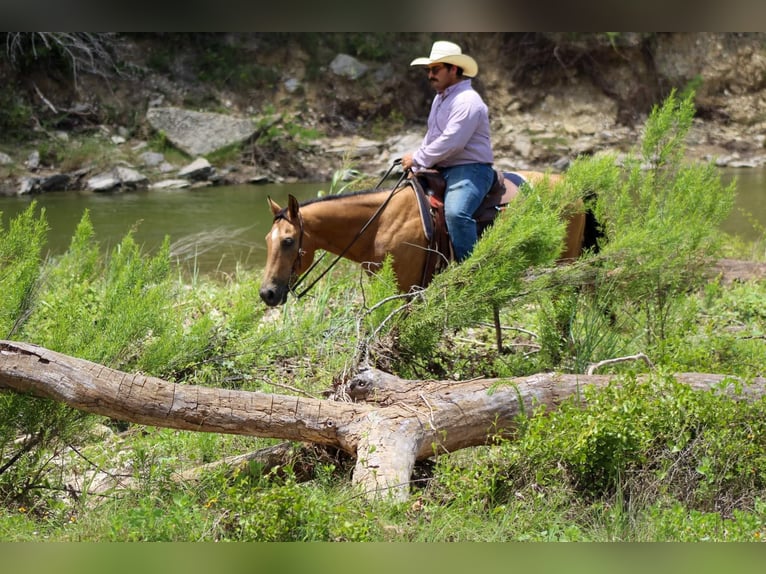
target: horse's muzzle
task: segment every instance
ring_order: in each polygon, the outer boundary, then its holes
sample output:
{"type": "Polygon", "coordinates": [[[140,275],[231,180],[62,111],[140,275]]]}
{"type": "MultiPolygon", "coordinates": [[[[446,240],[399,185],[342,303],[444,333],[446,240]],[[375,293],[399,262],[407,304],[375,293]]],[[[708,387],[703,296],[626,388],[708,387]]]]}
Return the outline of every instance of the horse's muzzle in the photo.
{"type": "Polygon", "coordinates": [[[287,299],[288,291],[287,287],[272,285],[270,286],[264,286],[259,290],[259,294],[262,300],[270,307],[274,307],[285,303],[287,299]]]}

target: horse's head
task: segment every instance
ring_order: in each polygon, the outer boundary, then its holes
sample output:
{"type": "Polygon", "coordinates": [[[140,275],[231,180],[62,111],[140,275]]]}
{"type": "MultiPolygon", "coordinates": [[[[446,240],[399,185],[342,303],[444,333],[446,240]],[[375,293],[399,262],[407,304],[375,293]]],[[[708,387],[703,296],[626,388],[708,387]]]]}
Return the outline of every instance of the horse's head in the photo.
{"type": "Polygon", "coordinates": [[[276,306],[285,303],[291,284],[303,270],[302,258],[303,226],[298,201],[290,194],[287,208],[282,208],[269,198],[269,203],[274,219],[272,227],[266,236],[267,252],[266,261],[262,283],[259,293],[262,300],[269,306],[276,306]]]}

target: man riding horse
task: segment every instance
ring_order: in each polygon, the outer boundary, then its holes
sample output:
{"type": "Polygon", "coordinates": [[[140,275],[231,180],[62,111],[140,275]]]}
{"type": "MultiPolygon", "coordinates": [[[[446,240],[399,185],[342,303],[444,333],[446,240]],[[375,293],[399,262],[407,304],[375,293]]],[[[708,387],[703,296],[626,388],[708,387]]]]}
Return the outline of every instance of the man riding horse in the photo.
{"type": "Polygon", "coordinates": [[[433,167],[440,172],[446,182],[444,205],[446,222],[456,260],[461,261],[470,255],[477,240],[477,227],[473,216],[492,186],[494,175],[488,109],[481,97],[472,87],[471,80],[478,72],[478,65],[472,57],[462,53],[459,45],[445,41],[438,41],[433,44],[430,56],[414,59],[410,66],[426,66],[430,83],[437,93],[430,110],[427,131],[421,145],[415,152],[402,156],[402,168],[417,171],[433,167]]]}

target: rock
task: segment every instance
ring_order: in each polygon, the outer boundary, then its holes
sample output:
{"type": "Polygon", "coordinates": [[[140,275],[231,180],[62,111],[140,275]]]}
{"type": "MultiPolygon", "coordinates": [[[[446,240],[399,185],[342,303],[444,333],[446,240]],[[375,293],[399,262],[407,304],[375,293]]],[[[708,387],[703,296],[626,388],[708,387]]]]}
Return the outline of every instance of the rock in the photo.
{"type": "Polygon", "coordinates": [[[718,157],[715,161],[715,165],[719,167],[727,167],[730,163],[739,159],[739,154],[733,154],[731,155],[718,157]]]}
{"type": "Polygon", "coordinates": [[[291,94],[297,91],[301,87],[300,80],[291,77],[284,81],[284,85],[286,90],[291,94]]]}
{"type": "Polygon", "coordinates": [[[40,155],[39,151],[35,150],[31,152],[24,164],[29,170],[34,171],[39,168],[40,160],[40,155]]]}
{"type": "Polygon", "coordinates": [[[758,161],[752,160],[747,160],[733,161],[728,164],[728,167],[737,168],[754,168],[759,166],[758,161]]]}
{"type": "Polygon", "coordinates": [[[2,152],[0,152],[0,165],[9,165],[13,163],[14,163],[12,158],[8,155],[2,152]]]}
{"type": "Polygon", "coordinates": [[[525,136],[517,136],[513,141],[513,147],[516,152],[522,157],[526,159],[530,157],[532,150],[532,146],[531,142],[529,138],[525,136]]]}
{"type": "Polygon", "coordinates": [[[145,186],[148,181],[147,177],[133,169],[125,167],[119,166],[108,172],[100,174],[88,179],[86,185],[87,189],[97,192],[102,192],[116,190],[122,190],[123,188],[134,189],[145,186]]]}
{"type": "Polygon", "coordinates": [[[161,153],[148,151],[140,154],[139,158],[144,166],[151,167],[157,167],[164,162],[164,155],[161,153]]]}
{"type": "Polygon", "coordinates": [[[571,163],[571,158],[564,156],[562,156],[553,163],[552,166],[556,171],[561,172],[565,171],[571,163]]]}
{"type": "Polygon", "coordinates": [[[38,179],[33,177],[22,177],[19,182],[19,187],[17,191],[17,195],[26,195],[34,192],[38,181],[38,179]]]}
{"type": "Polygon", "coordinates": [[[386,140],[383,145],[387,149],[388,153],[399,158],[406,153],[414,152],[420,145],[423,141],[425,130],[423,132],[417,133],[413,132],[391,137],[386,140]]]}
{"type": "Polygon", "coordinates": [[[97,192],[111,191],[120,185],[120,179],[112,172],[102,173],[88,179],[86,183],[87,189],[97,192]]]}
{"type": "Polygon", "coordinates": [[[188,188],[191,184],[188,180],[184,179],[170,179],[168,180],[164,180],[154,183],[149,186],[152,189],[160,190],[167,189],[177,189],[188,188]]]}
{"type": "Polygon", "coordinates": [[[153,129],[164,134],[171,143],[188,154],[193,156],[204,155],[234,144],[241,143],[256,133],[257,129],[252,120],[234,117],[228,115],[208,112],[199,112],[172,107],[155,107],[148,110],[146,116],[147,120],[153,129]]]}
{"type": "Polygon", "coordinates": [[[204,158],[197,158],[197,159],[183,168],[178,172],[178,176],[197,181],[206,179],[212,174],[213,169],[210,163],[204,158]]]}
{"type": "Polygon", "coordinates": [[[325,153],[331,154],[335,154],[352,158],[359,158],[365,156],[375,156],[380,152],[381,142],[354,136],[348,137],[340,137],[329,140],[324,140],[325,146],[325,153]]]}
{"type": "Polygon", "coordinates": [[[362,63],[355,58],[347,54],[338,54],[333,60],[330,65],[330,69],[334,74],[354,80],[359,78],[365,74],[369,67],[362,63]]]}
{"type": "Polygon", "coordinates": [[[49,191],[63,191],[68,190],[71,178],[68,174],[59,173],[40,179],[39,185],[40,191],[46,192],[49,191]]]}
{"type": "Polygon", "coordinates": [[[147,184],[148,180],[146,176],[135,170],[127,167],[117,166],[114,171],[116,175],[119,179],[122,186],[134,189],[139,187],[143,187],[147,184]]]}

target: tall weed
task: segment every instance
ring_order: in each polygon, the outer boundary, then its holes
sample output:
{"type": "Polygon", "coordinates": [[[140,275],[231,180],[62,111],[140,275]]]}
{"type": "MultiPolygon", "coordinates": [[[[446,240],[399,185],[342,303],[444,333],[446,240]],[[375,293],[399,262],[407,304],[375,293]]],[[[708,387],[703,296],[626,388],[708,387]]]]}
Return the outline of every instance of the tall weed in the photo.
{"type": "Polygon", "coordinates": [[[646,124],[639,156],[631,156],[625,161],[624,174],[619,185],[607,186],[599,191],[596,213],[606,236],[603,249],[603,271],[610,279],[610,287],[616,284],[621,299],[633,302],[645,318],[645,344],[650,345],[663,342],[674,317],[674,310],[682,294],[702,285],[705,271],[720,248],[720,225],[732,208],[736,184],[724,187],[714,164],[688,163],[684,161],[685,140],[694,115],[693,92],[680,101],[672,92],[661,106],[656,106],[646,124]]]}
{"type": "Polygon", "coordinates": [[[40,290],[37,304],[24,328],[23,336],[28,340],[57,351],[122,369],[144,369],[157,374],[171,372],[175,366],[204,349],[210,325],[203,317],[186,328],[176,302],[178,291],[171,272],[168,240],[153,257],[144,256],[130,232],[106,258],[101,255],[87,211],[78,225],[68,251],[56,262],[51,264],[40,290]]]}
{"type": "Polygon", "coordinates": [[[48,228],[44,209],[36,216],[36,205],[34,201],[26,210],[10,221],[7,230],[3,226],[0,218],[0,294],[0,337],[11,338],[16,333],[31,311],[34,303],[33,297],[42,269],[42,249],[47,239],[48,228]]]}

